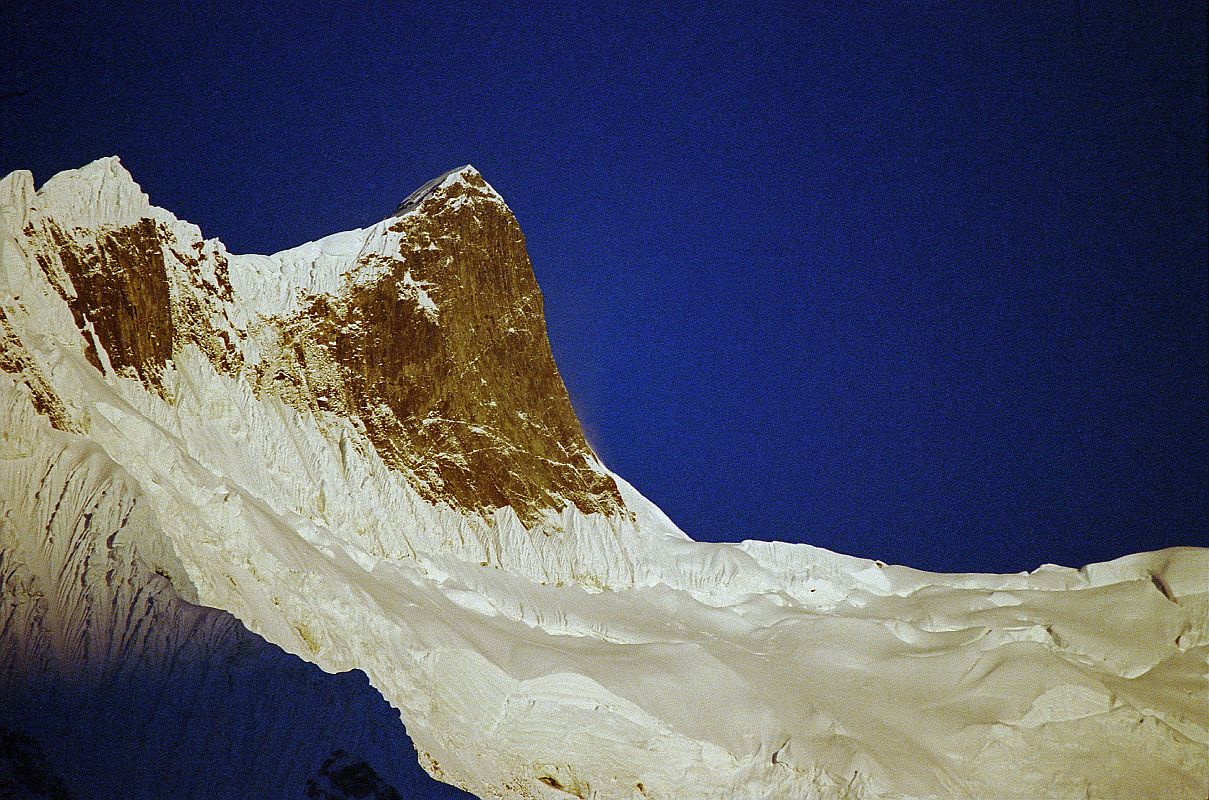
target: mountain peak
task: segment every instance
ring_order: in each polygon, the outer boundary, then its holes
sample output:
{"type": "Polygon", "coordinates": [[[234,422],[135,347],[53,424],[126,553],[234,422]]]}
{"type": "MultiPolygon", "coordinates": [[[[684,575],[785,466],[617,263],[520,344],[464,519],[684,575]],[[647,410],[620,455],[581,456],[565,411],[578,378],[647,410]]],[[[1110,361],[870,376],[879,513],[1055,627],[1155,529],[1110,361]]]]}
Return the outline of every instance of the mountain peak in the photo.
{"type": "Polygon", "coordinates": [[[396,210],[394,217],[402,216],[418,208],[431,197],[448,192],[455,187],[460,186],[475,191],[479,194],[502,204],[503,199],[490,184],[485,181],[479,171],[472,164],[466,164],[445,172],[425,183],[406,197],[396,210]]]}
{"type": "Polygon", "coordinates": [[[108,156],[94,161],[80,168],[62,171],[50,178],[36,193],[45,205],[58,209],[63,222],[74,227],[122,226],[133,224],[145,217],[172,217],[168,213],[151,206],[149,199],[117,156],[108,156]]]}

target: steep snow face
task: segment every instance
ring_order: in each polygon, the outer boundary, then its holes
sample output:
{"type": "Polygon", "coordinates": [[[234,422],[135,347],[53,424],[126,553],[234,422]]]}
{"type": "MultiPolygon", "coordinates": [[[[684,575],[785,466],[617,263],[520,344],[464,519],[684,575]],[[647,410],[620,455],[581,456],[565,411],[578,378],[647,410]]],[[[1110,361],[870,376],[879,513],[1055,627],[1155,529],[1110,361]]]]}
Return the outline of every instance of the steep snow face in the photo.
{"type": "MultiPolygon", "coordinates": [[[[189,603],[176,587],[188,587],[188,579],[160,532],[135,483],[88,439],[53,430],[6,375],[0,374],[0,477],[6,490],[0,496],[0,773],[0,797],[149,800],[224,797],[302,798],[311,782],[327,785],[322,772],[334,752],[354,753],[395,786],[415,785],[423,777],[413,758],[399,718],[359,672],[334,677],[251,634],[227,613],[189,603]],[[42,775],[30,773],[29,752],[10,752],[13,737],[34,739],[23,750],[43,754],[42,775]]],[[[424,797],[466,796],[451,789],[445,794],[425,792],[424,797]]]]}
{"type": "MultiPolygon", "coordinates": [[[[630,486],[603,467],[584,442],[546,344],[541,302],[515,218],[472,167],[448,172],[408,198],[394,218],[270,256],[236,256],[147,200],[114,159],[53,178],[37,193],[27,172],[0,181],[0,299],[7,441],[0,497],[9,526],[4,558],[38,549],[36,449],[52,438],[86,447],[146,514],[137,541],[163,565],[160,590],[230,613],[252,631],[331,672],[358,667],[402,714],[429,773],[485,797],[866,798],[1204,797],[1209,789],[1209,550],[1182,547],[1074,570],[1054,566],[1019,575],[938,575],[781,543],[694,543],[630,486]]],[[[4,629],[5,642],[28,635],[36,613],[4,629]]],[[[13,608],[29,607],[8,578],[3,589],[13,608]]],[[[143,648],[111,626],[114,648],[143,648]]],[[[86,499],[67,492],[65,512],[80,513],[86,499]]],[[[104,578],[79,567],[84,586],[104,578]]]]}

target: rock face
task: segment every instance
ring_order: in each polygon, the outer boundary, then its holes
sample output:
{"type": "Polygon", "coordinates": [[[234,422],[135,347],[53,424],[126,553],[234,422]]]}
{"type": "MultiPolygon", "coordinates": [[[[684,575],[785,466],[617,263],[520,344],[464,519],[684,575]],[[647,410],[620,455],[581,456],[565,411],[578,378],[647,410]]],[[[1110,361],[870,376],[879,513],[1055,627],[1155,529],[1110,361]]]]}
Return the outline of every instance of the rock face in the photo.
{"type": "Polygon", "coordinates": [[[324,761],[316,777],[307,781],[307,800],[403,800],[396,789],[383,781],[372,767],[362,760],[355,759],[343,750],[337,750],[324,761]]]}
{"type": "Polygon", "coordinates": [[[296,312],[273,320],[275,350],[257,367],[256,385],[311,411],[333,412],[359,423],[385,463],[406,473],[425,498],[481,513],[511,506],[526,523],[535,523],[543,510],[560,510],[568,501],[583,513],[618,513],[621,501],[614,480],[591,466],[594,457],[584,439],[549,350],[540,295],[517,222],[505,204],[471,166],[439,178],[406,201],[384,232],[400,241],[397,252],[363,254],[353,266],[373,276],[346,286],[338,294],[306,294],[296,312]]]}
{"type": "Polygon", "coordinates": [[[697,544],[595,457],[583,437],[547,345],[541,301],[515,217],[479,174],[467,166],[429,181],[386,220],[269,256],[237,255],[150,201],[114,158],[35,184],[21,171],[0,182],[0,727],[40,745],[45,769],[72,797],[391,796],[419,761],[431,776],[489,798],[1027,798],[1206,797],[1209,777],[1209,550],[1185,547],[1072,570],[1053,566],[1018,575],[936,575],[784,543],[697,544]]]}
{"type": "Polygon", "coordinates": [[[70,796],[62,779],[48,767],[45,755],[35,740],[25,735],[0,728],[0,800],[69,800],[70,796]]]}

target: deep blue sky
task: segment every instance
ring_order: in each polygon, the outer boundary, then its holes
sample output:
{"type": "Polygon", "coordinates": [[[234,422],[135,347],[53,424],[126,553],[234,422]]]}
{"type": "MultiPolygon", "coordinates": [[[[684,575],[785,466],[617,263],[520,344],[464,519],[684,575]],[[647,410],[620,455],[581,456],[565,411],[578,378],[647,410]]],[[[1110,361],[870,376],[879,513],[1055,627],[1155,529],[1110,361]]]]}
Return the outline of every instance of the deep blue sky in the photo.
{"type": "Polygon", "coordinates": [[[1049,561],[1072,565],[1175,544],[1209,545],[1209,284],[1206,265],[1206,28],[1204,0],[1107,8],[1088,3],[830,5],[712,9],[575,4],[573,8],[431,4],[406,10],[314,3],[196,3],[129,10],[10,0],[0,12],[0,92],[30,91],[0,102],[0,172],[29,167],[37,178],[117,153],[154,200],[241,252],[269,252],[384,217],[412,189],[445,169],[472,161],[502,193],[521,220],[545,298],[555,356],[596,449],[697,539],[781,538],[938,570],[1021,570],[1049,561]]]}

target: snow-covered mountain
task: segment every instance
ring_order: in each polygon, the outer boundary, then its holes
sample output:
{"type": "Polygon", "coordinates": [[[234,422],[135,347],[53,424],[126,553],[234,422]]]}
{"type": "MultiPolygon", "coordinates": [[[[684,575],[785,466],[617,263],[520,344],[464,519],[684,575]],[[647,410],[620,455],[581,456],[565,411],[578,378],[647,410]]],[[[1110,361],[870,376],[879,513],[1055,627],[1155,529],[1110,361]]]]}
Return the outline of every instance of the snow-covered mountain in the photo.
{"type": "Polygon", "coordinates": [[[517,222],[501,197],[469,166],[431,180],[384,221],[269,256],[237,255],[150,202],[115,158],[50,178],[37,192],[27,171],[0,180],[0,581],[0,722],[35,734],[68,785],[83,796],[153,796],[299,796],[300,786],[332,786],[335,765],[360,758],[385,781],[416,757],[399,746],[402,727],[368,684],[398,710],[429,774],[486,798],[1205,798],[1209,782],[1209,549],[1177,548],[1074,569],[1049,566],[1018,575],[938,575],[783,543],[697,544],[598,459],[584,440],[546,342],[541,300],[517,222]]]}

